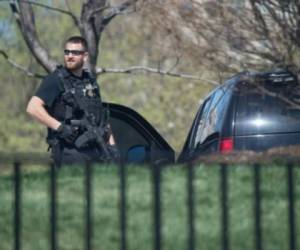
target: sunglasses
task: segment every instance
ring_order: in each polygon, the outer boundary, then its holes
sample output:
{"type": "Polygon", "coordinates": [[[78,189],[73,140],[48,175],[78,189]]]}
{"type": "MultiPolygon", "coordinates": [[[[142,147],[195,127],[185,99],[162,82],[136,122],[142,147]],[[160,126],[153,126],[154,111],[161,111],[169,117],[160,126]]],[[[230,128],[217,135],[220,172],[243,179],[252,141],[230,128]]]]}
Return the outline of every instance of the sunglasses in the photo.
{"type": "Polygon", "coordinates": [[[81,55],[85,53],[85,51],[79,50],[69,50],[65,49],[64,51],[64,55],[68,55],[71,54],[77,56],[81,55]]]}

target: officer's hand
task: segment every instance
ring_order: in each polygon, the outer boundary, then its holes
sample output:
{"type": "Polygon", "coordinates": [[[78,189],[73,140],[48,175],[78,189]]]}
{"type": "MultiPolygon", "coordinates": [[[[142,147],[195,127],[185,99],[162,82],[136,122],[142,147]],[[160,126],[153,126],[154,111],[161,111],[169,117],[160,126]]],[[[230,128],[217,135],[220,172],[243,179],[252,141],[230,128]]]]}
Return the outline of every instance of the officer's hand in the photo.
{"type": "Polygon", "coordinates": [[[72,145],[77,137],[77,129],[74,127],[63,123],[58,127],[57,131],[58,137],[62,139],[66,142],[72,145]]]}
{"type": "Polygon", "coordinates": [[[119,163],[121,159],[121,156],[119,151],[116,145],[108,145],[107,144],[108,150],[110,154],[113,159],[112,160],[117,163],[119,163]]]}

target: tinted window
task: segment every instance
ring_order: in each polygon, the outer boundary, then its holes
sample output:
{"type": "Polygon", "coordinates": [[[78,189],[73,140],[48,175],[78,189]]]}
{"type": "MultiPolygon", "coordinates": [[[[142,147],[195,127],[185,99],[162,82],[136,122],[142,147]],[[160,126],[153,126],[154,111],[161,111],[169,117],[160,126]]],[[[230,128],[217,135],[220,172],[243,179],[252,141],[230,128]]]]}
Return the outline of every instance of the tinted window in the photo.
{"type": "Polygon", "coordinates": [[[192,148],[195,148],[200,141],[200,144],[203,140],[203,133],[202,133],[204,128],[206,119],[210,106],[212,98],[211,97],[205,101],[202,106],[202,108],[199,115],[194,128],[195,128],[195,132],[194,133],[195,135],[193,143],[192,148]]]}
{"type": "Polygon", "coordinates": [[[202,112],[198,118],[195,127],[195,138],[193,144],[193,148],[197,147],[198,144],[202,144],[208,136],[212,134],[217,132],[221,132],[221,130],[225,114],[225,110],[228,104],[230,91],[226,90],[226,92],[224,87],[219,87],[215,92],[203,105],[202,112]]]}
{"type": "MultiPolygon", "coordinates": [[[[115,139],[121,154],[126,158],[128,153],[131,148],[137,146],[137,145],[142,146],[146,149],[150,150],[150,142],[149,138],[145,138],[137,129],[127,122],[124,121],[117,118],[113,118],[111,117],[110,119],[110,123],[112,128],[115,139]]],[[[147,160],[145,156],[143,160],[147,160]]]]}
{"type": "Polygon", "coordinates": [[[220,88],[216,93],[212,102],[212,103],[208,117],[207,122],[207,126],[211,128],[208,131],[210,132],[206,134],[206,137],[215,132],[221,132],[222,130],[223,124],[225,117],[227,108],[228,108],[230,97],[232,92],[230,91],[231,87],[232,86],[229,86],[225,88],[220,88]]]}
{"type": "Polygon", "coordinates": [[[249,85],[249,83],[245,83],[240,90],[236,123],[236,131],[237,135],[245,135],[265,133],[270,133],[293,132],[300,131],[300,90],[299,86],[294,86],[274,87],[249,85]]]}

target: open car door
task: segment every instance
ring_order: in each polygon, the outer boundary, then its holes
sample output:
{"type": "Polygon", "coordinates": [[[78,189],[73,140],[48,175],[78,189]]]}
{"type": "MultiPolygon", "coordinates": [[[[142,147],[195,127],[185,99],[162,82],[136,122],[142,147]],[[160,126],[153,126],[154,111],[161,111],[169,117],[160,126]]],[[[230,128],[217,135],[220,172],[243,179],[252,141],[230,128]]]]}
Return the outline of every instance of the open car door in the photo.
{"type": "Polygon", "coordinates": [[[175,152],[159,133],[140,115],[135,111],[125,106],[117,104],[107,103],[103,103],[103,106],[109,110],[109,122],[111,126],[116,143],[120,151],[122,159],[127,163],[166,164],[171,164],[175,162],[175,152]]]}

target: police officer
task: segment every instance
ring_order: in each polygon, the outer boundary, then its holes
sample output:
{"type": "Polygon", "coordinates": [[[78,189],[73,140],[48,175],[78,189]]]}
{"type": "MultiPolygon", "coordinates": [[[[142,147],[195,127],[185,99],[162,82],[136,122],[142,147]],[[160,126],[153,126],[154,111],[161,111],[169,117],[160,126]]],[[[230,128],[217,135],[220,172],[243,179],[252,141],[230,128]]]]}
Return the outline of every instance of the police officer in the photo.
{"type": "Polygon", "coordinates": [[[110,153],[110,157],[118,157],[118,153],[113,136],[109,127],[103,120],[102,106],[99,88],[95,80],[83,67],[88,58],[88,53],[87,42],[83,37],[77,36],[73,36],[66,40],[64,48],[64,66],[59,66],[55,71],[44,78],[40,86],[35,94],[30,100],[27,107],[27,112],[41,123],[48,127],[48,132],[47,141],[51,149],[53,159],[57,165],[66,164],[83,163],[89,161],[96,161],[107,160],[109,156],[104,155],[104,151],[110,153]],[[79,126],[72,125],[73,120],[81,120],[87,116],[93,118],[93,125],[103,128],[101,136],[106,145],[100,145],[94,141],[85,141],[84,145],[77,145],[78,137],[85,137],[86,129],[79,126]]]}

